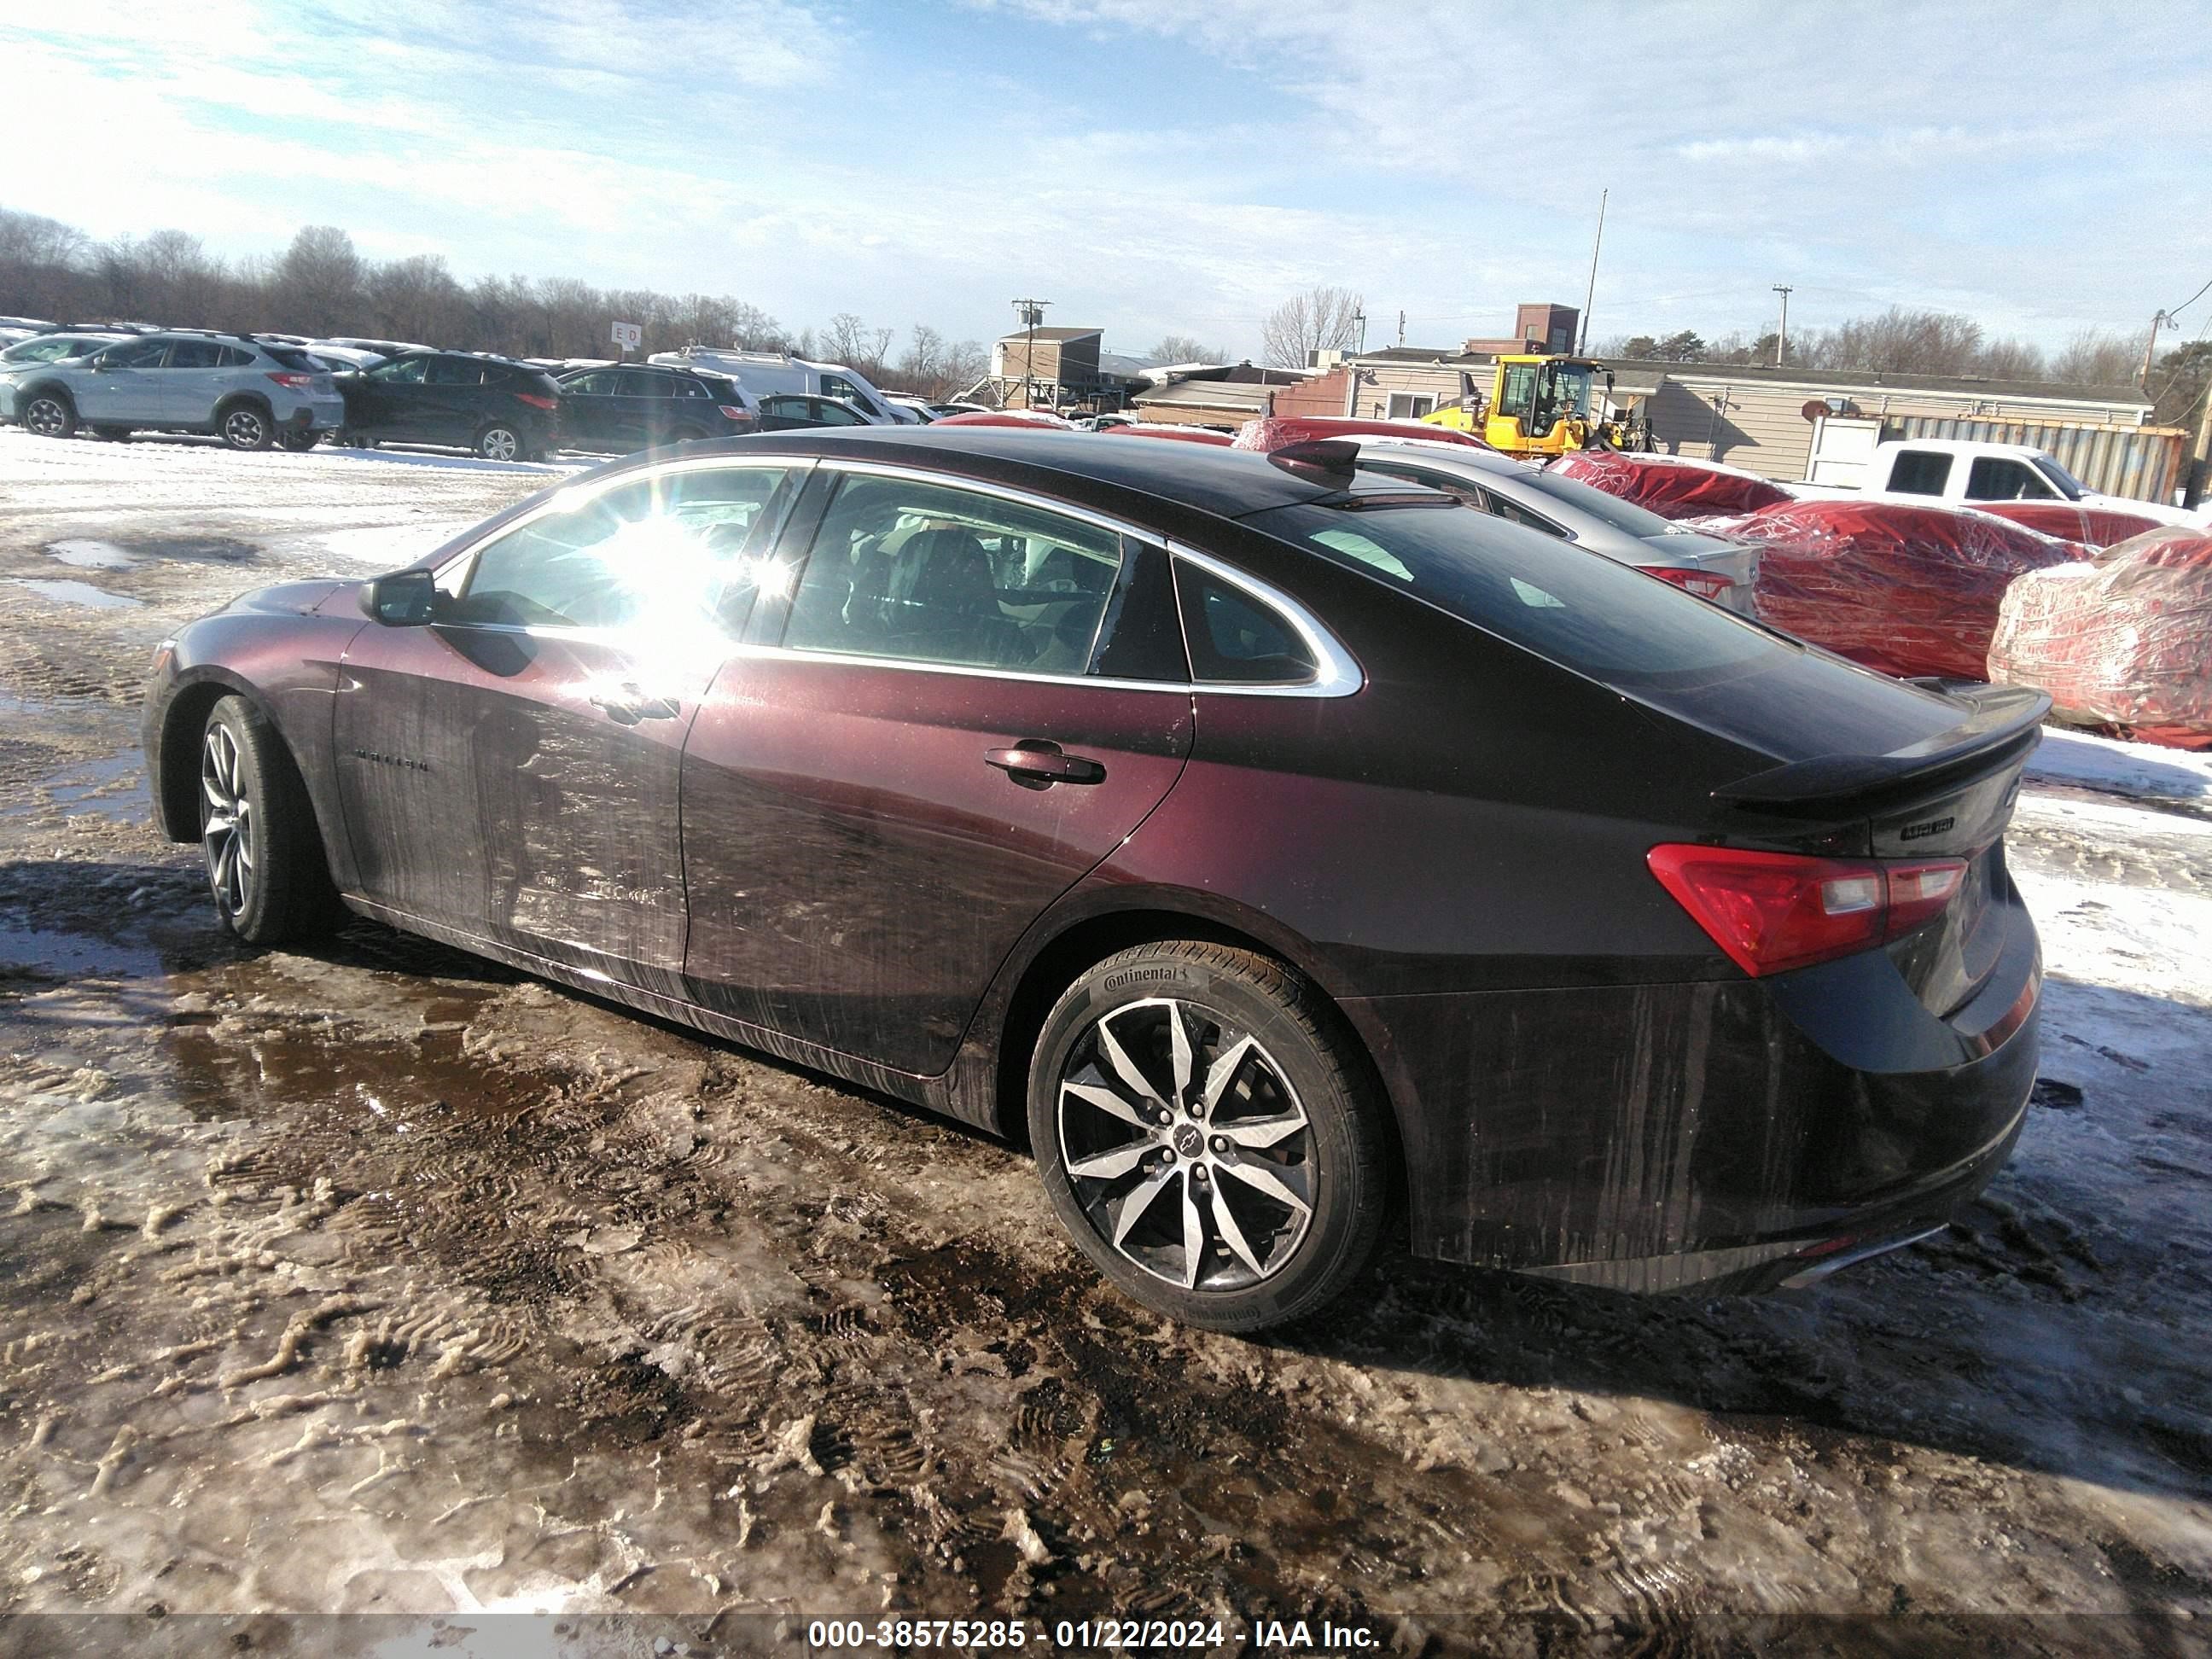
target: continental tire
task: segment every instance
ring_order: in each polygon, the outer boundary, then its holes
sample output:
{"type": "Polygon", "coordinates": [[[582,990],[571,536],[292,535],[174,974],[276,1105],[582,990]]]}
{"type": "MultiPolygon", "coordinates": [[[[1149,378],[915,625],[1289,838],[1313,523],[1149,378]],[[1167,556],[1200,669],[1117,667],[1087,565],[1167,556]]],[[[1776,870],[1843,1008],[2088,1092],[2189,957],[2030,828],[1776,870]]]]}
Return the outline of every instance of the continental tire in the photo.
{"type": "Polygon", "coordinates": [[[205,869],[219,917],[230,930],[253,945],[274,945],[325,932],[340,914],[310,801],[288,750],[265,716],[245,698],[233,694],[216,703],[204,729],[198,754],[201,836],[205,869]]]}
{"type": "Polygon", "coordinates": [[[1032,1056],[1028,1093],[1029,1126],[1043,1186],[1060,1218],[1107,1278],[1138,1302],[1185,1323],[1227,1332],[1252,1332],[1294,1321],[1322,1309],[1357,1279],[1369,1264],[1384,1226],[1391,1186],[1382,1103],[1338,1014],[1311,985],[1275,961],[1251,952],[1194,940],[1134,946],[1097,964],[1071,985],[1047,1017],[1032,1056]]]}

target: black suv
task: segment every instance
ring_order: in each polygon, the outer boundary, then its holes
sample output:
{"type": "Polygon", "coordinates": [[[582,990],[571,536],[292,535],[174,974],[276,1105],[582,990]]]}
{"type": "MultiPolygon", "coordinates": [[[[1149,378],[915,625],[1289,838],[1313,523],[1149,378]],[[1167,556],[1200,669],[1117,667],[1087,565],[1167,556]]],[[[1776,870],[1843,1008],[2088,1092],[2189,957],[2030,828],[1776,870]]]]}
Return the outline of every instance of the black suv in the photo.
{"type": "Polygon", "coordinates": [[[384,441],[465,447],[489,459],[541,459],[561,441],[561,389],[550,375],[525,363],[487,354],[417,350],[404,353],[363,371],[334,376],[345,402],[345,422],[339,442],[369,447],[384,441]]]}
{"type": "Polygon", "coordinates": [[[579,370],[560,377],[564,442],[572,448],[624,454],[664,444],[748,434],[759,428],[750,396],[729,377],[672,368],[624,365],[579,370]]]}

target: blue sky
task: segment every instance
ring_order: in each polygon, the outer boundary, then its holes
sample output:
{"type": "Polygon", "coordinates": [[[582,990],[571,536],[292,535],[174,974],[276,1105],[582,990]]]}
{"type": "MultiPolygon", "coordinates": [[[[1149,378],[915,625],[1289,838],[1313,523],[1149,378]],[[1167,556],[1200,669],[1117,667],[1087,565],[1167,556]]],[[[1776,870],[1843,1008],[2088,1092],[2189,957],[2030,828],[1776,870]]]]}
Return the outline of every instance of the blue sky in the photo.
{"type": "MultiPolygon", "coordinates": [[[[1504,330],[1519,300],[1582,301],[1599,190],[1611,191],[1594,334],[1766,327],[1776,283],[1791,283],[1793,329],[1905,302],[1954,309],[2050,348],[2090,327],[2137,331],[2212,276],[2212,52],[2201,7],[2061,5],[1492,4],[1465,0],[541,0],[527,6],[435,0],[14,0],[0,17],[15,150],[0,201],[108,236],[177,226],[229,258],[276,252],[301,222],[343,224],[372,257],[439,252],[461,276],[512,272],[743,296],[796,329],[849,309],[876,325],[988,338],[1010,328],[1016,295],[1052,300],[1050,322],[1103,325],[1116,348],[1140,351],[1170,329],[1256,353],[1261,315],[1289,292],[1326,282],[1365,296],[1370,339],[1433,344],[1504,330]],[[40,151],[21,142],[33,131],[73,135],[40,151]]],[[[2209,296],[2163,343],[2189,339],[2212,311],[2209,296]]]]}

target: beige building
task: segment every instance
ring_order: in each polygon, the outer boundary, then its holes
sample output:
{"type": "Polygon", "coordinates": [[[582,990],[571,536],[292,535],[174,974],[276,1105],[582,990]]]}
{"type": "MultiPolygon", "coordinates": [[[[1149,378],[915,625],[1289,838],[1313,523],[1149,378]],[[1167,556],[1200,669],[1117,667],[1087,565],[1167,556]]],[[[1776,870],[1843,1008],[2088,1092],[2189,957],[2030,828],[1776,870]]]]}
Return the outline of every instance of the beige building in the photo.
{"type": "Polygon", "coordinates": [[[1720,462],[1783,482],[1806,479],[1819,416],[1824,413],[1873,419],[1887,428],[1914,417],[2039,428],[2142,428],[2149,415],[2152,401],[2134,387],[2099,387],[1963,377],[1610,360],[1617,401],[1636,395],[1651,423],[1655,447],[1662,453],[1720,462]]]}

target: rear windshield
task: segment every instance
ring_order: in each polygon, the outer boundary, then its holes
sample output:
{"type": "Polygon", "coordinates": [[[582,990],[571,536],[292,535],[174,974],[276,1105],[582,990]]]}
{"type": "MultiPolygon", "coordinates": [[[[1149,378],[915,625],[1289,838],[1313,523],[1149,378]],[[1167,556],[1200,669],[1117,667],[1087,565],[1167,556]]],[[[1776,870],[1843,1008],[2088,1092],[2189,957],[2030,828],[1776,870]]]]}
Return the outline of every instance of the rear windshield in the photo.
{"type": "Polygon", "coordinates": [[[288,346],[264,344],[260,348],[266,356],[287,369],[301,372],[318,373],[326,372],[323,363],[309,353],[302,349],[288,346]]]}
{"type": "Polygon", "coordinates": [[[1799,653],[1770,633],[1623,563],[1469,508],[1421,506],[1358,510],[1301,503],[1256,514],[1243,521],[1427,603],[1584,676],[1624,688],[1689,687],[1732,678],[1799,653]]]}

